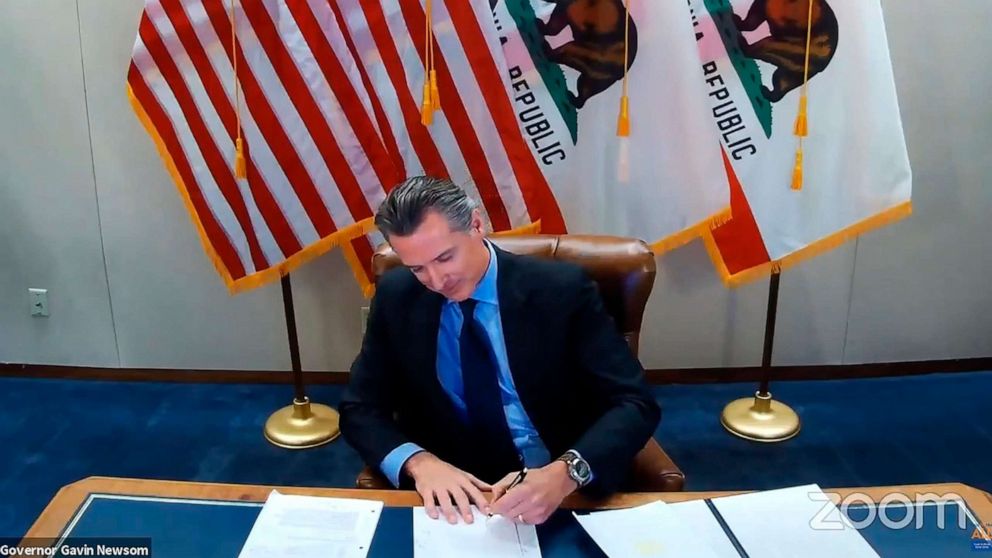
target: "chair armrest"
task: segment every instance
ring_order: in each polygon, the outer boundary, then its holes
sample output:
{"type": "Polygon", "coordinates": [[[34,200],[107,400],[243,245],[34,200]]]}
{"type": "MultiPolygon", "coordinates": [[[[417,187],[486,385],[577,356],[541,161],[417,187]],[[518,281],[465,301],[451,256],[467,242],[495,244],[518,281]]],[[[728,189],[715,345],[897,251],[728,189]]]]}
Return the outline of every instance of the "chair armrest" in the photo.
{"type": "Polygon", "coordinates": [[[381,472],[372,469],[368,467],[364,467],[356,479],[356,487],[362,489],[376,489],[381,490],[396,489],[385,477],[381,472]]]}
{"type": "Polygon", "coordinates": [[[632,464],[626,490],[645,492],[675,492],[682,491],[684,487],[685,477],[683,473],[679,468],[664,451],[653,437],[647,443],[644,448],[637,453],[632,464]]]}

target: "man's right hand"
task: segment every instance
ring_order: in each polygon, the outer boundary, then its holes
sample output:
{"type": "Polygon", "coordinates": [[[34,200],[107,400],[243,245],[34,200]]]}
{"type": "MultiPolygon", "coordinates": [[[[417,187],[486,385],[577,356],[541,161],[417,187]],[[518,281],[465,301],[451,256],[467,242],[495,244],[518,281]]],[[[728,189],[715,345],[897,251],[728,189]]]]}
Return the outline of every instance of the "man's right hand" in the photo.
{"type": "Polygon", "coordinates": [[[451,524],[457,523],[459,514],[468,523],[472,523],[475,518],[469,504],[473,503],[484,513],[489,513],[489,503],[482,491],[492,491],[492,486],[447,463],[427,451],[422,451],[410,457],[403,466],[404,472],[414,480],[416,489],[423,499],[426,512],[433,519],[438,519],[440,514],[444,515],[451,524]]]}

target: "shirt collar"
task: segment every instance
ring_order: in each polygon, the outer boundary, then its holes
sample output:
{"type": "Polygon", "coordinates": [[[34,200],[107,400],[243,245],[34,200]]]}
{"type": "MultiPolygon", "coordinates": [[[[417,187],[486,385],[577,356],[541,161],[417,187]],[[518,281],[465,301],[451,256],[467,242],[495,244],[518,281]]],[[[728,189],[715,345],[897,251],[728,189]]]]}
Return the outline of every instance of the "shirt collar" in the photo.
{"type": "Polygon", "coordinates": [[[489,264],[486,272],[469,298],[474,299],[480,302],[498,305],[497,279],[498,269],[498,262],[493,244],[489,241],[485,239],[485,243],[489,252],[489,264]]]}

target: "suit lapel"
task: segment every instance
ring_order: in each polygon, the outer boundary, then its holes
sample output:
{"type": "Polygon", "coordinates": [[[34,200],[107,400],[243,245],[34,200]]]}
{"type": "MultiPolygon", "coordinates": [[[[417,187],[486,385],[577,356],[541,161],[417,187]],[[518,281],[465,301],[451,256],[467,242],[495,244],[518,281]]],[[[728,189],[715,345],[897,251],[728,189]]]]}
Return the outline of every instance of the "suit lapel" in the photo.
{"type": "Polygon", "coordinates": [[[535,332],[529,326],[527,307],[528,291],[519,257],[513,255],[496,248],[498,263],[497,291],[499,299],[501,322],[509,367],[519,397],[532,421],[538,426],[539,419],[533,415],[539,411],[537,378],[531,364],[534,360],[533,345],[535,332]]]}

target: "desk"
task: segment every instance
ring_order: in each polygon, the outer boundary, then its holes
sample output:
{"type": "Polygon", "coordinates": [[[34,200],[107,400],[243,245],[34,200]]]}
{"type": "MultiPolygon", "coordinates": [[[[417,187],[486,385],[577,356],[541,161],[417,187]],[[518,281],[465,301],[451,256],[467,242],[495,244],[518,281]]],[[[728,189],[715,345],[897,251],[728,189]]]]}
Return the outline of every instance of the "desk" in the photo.
{"type": "MultiPolygon", "coordinates": [[[[392,556],[413,538],[406,526],[412,524],[408,508],[422,504],[416,492],[217,484],[97,477],[91,477],[61,488],[28,532],[27,537],[58,538],[68,530],[70,534],[84,536],[152,536],[155,557],[190,556],[168,547],[179,540],[193,548],[205,548],[201,543],[227,537],[224,545],[215,545],[201,555],[235,558],[263,502],[272,489],[291,494],[382,500],[386,506],[369,556],[392,556]],[[98,506],[90,505],[96,501],[130,506],[121,517],[100,521],[98,506]],[[182,531],[181,536],[155,535],[156,518],[168,518],[170,529],[182,531]],[[149,511],[143,522],[133,519],[142,514],[141,506],[172,507],[169,511],[149,511]],[[184,501],[195,506],[199,515],[182,515],[184,501]],[[379,534],[385,529],[391,529],[388,553],[379,534]],[[210,517],[218,517],[227,514],[224,525],[210,524],[210,517]]],[[[971,536],[976,524],[992,525],[992,495],[962,484],[942,484],[837,489],[825,489],[837,502],[861,494],[860,505],[852,505],[846,512],[856,522],[864,518],[865,502],[884,502],[894,506],[922,495],[936,495],[947,501],[961,501],[969,523],[959,528],[957,524],[958,505],[930,506],[922,529],[906,528],[893,531],[876,521],[861,528],[861,532],[883,558],[925,556],[977,556],[971,549],[971,536]],[[937,512],[948,518],[944,530],[936,527],[937,512]]],[[[544,557],[567,556],[603,556],[567,512],[558,512],[539,532],[544,557]]],[[[740,492],[684,492],[680,493],[626,493],[597,501],[578,496],[568,498],[563,507],[576,510],[627,507],[660,500],[670,503],[735,494],[740,492]]],[[[906,514],[905,508],[901,514],[888,514],[896,522],[906,514]]]]}

